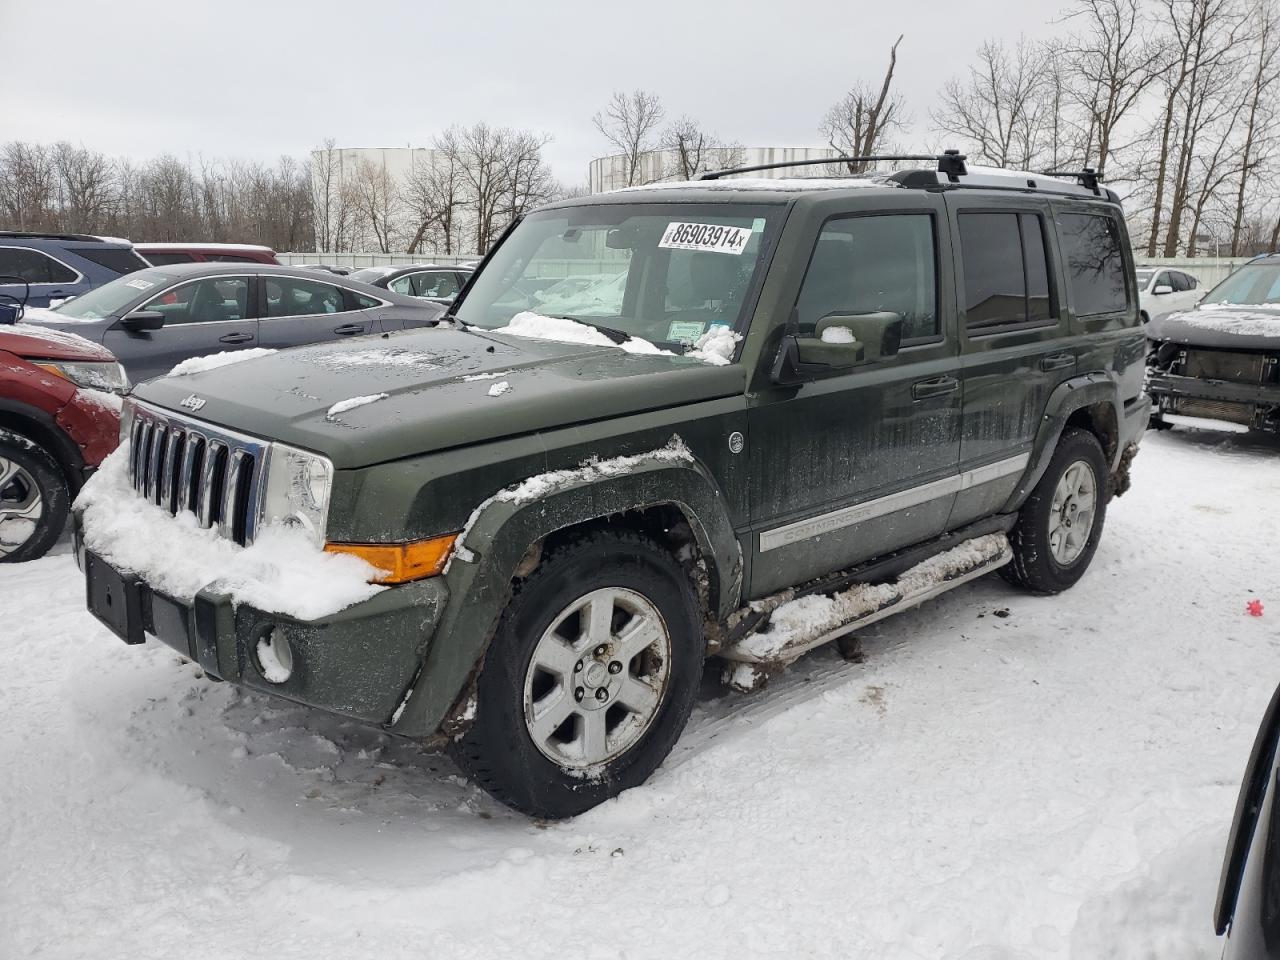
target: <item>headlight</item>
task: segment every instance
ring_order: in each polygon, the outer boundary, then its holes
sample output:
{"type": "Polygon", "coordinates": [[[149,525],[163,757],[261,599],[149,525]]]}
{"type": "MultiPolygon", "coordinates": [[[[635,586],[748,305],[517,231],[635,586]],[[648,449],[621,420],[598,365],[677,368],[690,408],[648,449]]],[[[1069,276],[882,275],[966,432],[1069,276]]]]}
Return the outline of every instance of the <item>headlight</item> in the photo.
{"type": "Polygon", "coordinates": [[[81,387],[123,394],[129,390],[129,381],[124,367],[116,362],[89,362],[39,361],[36,365],[81,387]]]}
{"type": "Polygon", "coordinates": [[[274,523],[304,529],[319,547],[323,545],[333,476],[333,465],[328,459],[284,444],[273,443],[268,456],[266,486],[261,508],[259,528],[274,523]]]}
{"type": "Polygon", "coordinates": [[[120,415],[119,432],[119,443],[122,447],[129,440],[131,433],[135,414],[136,402],[133,398],[126,398],[123,403],[120,415]]]}

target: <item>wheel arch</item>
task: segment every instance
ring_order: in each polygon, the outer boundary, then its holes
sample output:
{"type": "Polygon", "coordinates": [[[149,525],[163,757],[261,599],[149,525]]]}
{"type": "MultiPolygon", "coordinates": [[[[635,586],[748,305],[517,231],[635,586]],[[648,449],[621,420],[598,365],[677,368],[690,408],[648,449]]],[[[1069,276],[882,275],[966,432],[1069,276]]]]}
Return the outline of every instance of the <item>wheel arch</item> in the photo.
{"type": "Polygon", "coordinates": [[[50,454],[61,469],[73,496],[83,484],[85,464],[83,456],[77,446],[58,425],[54,417],[40,409],[21,402],[0,397],[0,427],[26,437],[50,454]]]}
{"type": "Polygon", "coordinates": [[[451,597],[403,710],[391,728],[395,733],[418,738],[433,736],[453,714],[463,710],[516,579],[532,571],[545,547],[592,526],[617,526],[649,532],[669,547],[691,576],[709,619],[720,619],[739,604],[744,560],[724,503],[710,474],[696,460],[673,460],[656,453],[635,458],[624,473],[605,477],[588,475],[558,486],[546,495],[524,500],[504,491],[479,506],[461,535],[445,574],[451,597]],[[699,585],[695,570],[700,560],[705,568],[705,588],[699,585]]]}

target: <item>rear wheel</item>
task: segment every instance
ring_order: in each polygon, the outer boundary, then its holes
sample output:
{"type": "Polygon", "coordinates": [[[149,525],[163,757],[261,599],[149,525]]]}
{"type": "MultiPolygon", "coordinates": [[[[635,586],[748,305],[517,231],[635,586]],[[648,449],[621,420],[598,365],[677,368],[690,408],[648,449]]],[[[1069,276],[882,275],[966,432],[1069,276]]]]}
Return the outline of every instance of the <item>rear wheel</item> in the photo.
{"type": "Polygon", "coordinates": [[[23,436],[6,430],[0,430],[0,562],[22,562],[43,556],[56,541],[66,522],[70,497],[67,481],[56,461],[44,450],[23,436]]]}
{"type": "Polygon", "coordinates": [[[1033,593],[1054,594],[1073,586],[1083,575],[1096,551],[1105,520],[1107,471],[1105,457],[1097,437],[1083,429],[1073,428],[1064,432],[1044,474],[1020,510],[1018,520],[1010,536],[1015,559],[1000,570],[1007,580],[1033,593]]]}
{"type": "Polygon", "coordinates": [[[477,783],[502,802],[532,816],[558,818],[576,815],[645,780],[669,753],[690,715],[701,671],[703,649],[697,601],[687,577],[668,552],[646,538],[627,533],[597,533],[575,539],[553,550],[531,576],[519,583],[493,639],[476,686],[476,713],[471,727],[454,746],[455,759],[477,783]]]}

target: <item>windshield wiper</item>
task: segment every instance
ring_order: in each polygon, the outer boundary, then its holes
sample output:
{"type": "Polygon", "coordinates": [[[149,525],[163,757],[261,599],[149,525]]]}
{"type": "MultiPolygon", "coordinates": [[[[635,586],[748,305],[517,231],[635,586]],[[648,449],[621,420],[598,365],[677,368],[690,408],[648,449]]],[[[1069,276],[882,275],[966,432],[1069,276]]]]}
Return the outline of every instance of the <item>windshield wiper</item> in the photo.
{"type": "Polygon", "coordinates": [[[563,319],[594,328],[607,337],[616,344],[620,345],[632,339],[632,335],[624,331],[597,323],[593,320],[582,319],[568,315],[542,314],[553,319],[563,319]]]}

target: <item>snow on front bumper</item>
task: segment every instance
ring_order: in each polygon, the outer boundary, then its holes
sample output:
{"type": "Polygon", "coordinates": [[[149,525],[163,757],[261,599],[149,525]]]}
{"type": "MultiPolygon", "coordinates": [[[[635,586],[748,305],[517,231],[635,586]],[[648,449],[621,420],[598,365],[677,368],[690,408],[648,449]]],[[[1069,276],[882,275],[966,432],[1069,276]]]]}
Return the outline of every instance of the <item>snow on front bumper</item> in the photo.
{"type": "Polygon", "coordinates": [[[128,482],[126,445],[108,458],[75,501],[76,555],[83,554],[91,604],[97,587],[122,594],[133,614],[128,624],[107,624],[130,643],[152,635],[201,665],[213,676],[371,723],[387,723],[410,687],[449,595],[442,577],[389,588],[368,584],[374,569],[355,557],[324,553],[299,532],[267,527],[249,547],[238,546],[212,529],[200,528],[190,514],[173,515],[137,495],[128,482]],[[258,645],[277,632],[292,654],[292,670],[284,681],[258,654],[258,645]]]}

